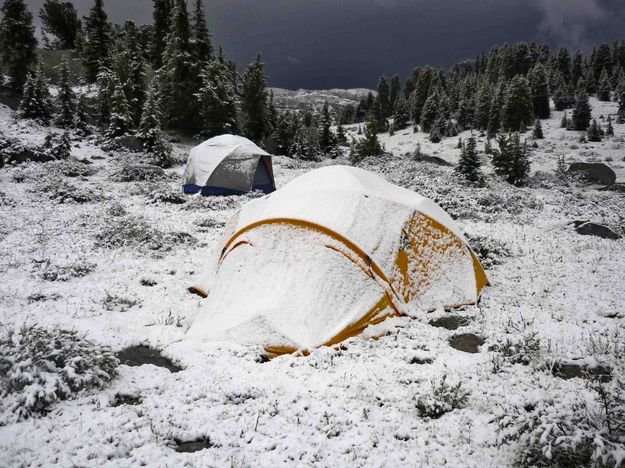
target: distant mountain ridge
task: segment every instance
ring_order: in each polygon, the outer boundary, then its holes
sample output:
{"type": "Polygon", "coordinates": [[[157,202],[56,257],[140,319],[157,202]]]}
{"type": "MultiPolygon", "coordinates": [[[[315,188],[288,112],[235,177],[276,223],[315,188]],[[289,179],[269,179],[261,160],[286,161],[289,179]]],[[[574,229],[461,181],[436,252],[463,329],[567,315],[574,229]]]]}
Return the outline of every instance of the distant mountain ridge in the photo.
{"type": "Polygon", "coordinates": [[[269,88],[274,94],[274,102],[277,108],[283,110],[295,110],[301,112],[310,111],[314,112],[320,109],[326,101],[331,108],[337,113],[349,105],[357,106],[361,98],[366,96],[370,92],[376,95],[375,91],[365,88],[343,89],[315,90],[307,90],[303,89],[295,90],[290,90],[279,88],[269,88]]]}

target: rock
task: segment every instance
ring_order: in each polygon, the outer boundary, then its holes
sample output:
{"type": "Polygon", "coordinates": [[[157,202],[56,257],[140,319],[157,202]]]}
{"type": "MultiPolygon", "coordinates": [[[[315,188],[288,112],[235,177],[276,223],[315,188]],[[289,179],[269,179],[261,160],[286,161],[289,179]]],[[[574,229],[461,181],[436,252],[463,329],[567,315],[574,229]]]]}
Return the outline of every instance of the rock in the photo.
{"type": "Polygon", "coordinates": [[[625,193],[625,183],[615,183],[614,185],[602,187],[598,189],[604,191],[612,191],[620,193],[625,193]]]}
{"type": "Polygon", "coordinates": [[[465,326],[469,324],[471,319],[464,317],[456,315],[446,315],[441,317],[433,319],[429,321],[429,325],[434,327],[443,328],[450,330],[455,330],[461,327],[465,326]]]}
{"type": "Polygon", "coordinates": [[[117,393],[114,397],[111,403],[111,406],[116,407],[124,405],[135,406],[133,405],[138,405],[142,402],[142,398],[140,396],[122,393],[117,393]]]}
{"type": "Polygon", "coordinates": [[[577,362],[556,362],[552,368],[552,374],[557,377],[567,380],[573,378],[597,379],[603,382],[607,382],[611,380],[611,368],[600,364],[590,364],[583,362],[575,363],[577,362]]]}
{"type": "Polygon", "coordinates": [[[181,453],[190,453],[200,451],[206,449],[211,448],[213,445],[209,438],[192,441],[183,442],[179,440],[175,440],[177,445],[174,451],[181,453]]]}
{"type": "Polygon", "coordinates": [[[603,163],[594,163],[576,162],[570,164],[567,172],[571,174],[580,176],[588,181],[592,183],[597,183],[610,186],[616,182],[616,175],[610,167],[603,163]]]}
{"type": "Polygon", "coordinates": [[[448,166],[446,167],[452,166],[452,164],[442,158],[435,156],[434,156],[423,155],[416,159],[418,161],[426,162],[441,166],[448,166]]]}
{"type": "Polygon", "coordinates": [[[178,372],[182,370],[182,368],[174,364],[168,359],[161,355],[159,351],[148,347],[139,345],[126,348],[118,353],[117,356],[121,363],[130,366],[139,366],[147,364],[150,364],[168,369],[172,373],[178,372]]]}
{"type": "Polygon", "coordinates": [[[114,144],[122,148],[132,152],[143,152],[143,145],[141,141],[137,136],[133,135],[126,135],[115,138],[113,141],[114,144]]]}
{"type": "Polygon", "coordinates": [[[449,342],[451,347],[460,351],[471,353],[475,353],[479,352],[479,347],[484,344],[485,340],[477,335],[470,333],[466,333],[464,334],[456,335],[451,338],[449,342]]]}
{"type": "MultiPolygon", "coordinates": [[[[575,225],[575,229],[578,234],[583,235],[588,235],[595,236],[606,239],[614,239],[612,240],[620,239],[621,236],[608,227],[600,224],[589,222],[584,222],[580,223],[575,225]]],[[[577,222],[572,222],[575,224],[577,222]]]]}

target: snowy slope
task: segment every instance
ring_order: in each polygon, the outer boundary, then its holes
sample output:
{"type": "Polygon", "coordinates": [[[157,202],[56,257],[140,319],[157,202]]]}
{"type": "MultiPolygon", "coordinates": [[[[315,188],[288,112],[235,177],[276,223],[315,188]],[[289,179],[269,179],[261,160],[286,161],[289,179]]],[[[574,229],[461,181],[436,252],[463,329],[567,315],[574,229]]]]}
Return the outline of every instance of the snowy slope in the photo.
{"type": "MultiPolygon", "coordinates": [[[[490,249],[488,273],[491,280],[480,305],[461,311],[467,325],[455,330],[432,326],[429,321],[449,315],[445,311],[387,320],[366,334],[385,335],[378,339],[352,338],[339,349],[317,349],[308,357],[284,356],[262,363],[258,347],[231,344],[201,345],[184,337],[202,307],[202,299],[187,292],[207,263],[225,222],[240,205],[256,197],[186,198],[176,204],[183,165],[167,170],[169,179],[159,182],[114,182],[110,177],[125,162],[141,162],[142,155],[105,152],[89,141],[75,143],[73,157],[89,161],[93,174],[76,177],[62,176],[63,162],[0,168],[0,323],[7,327],[24,322],[78,330],[96,343],[116,350],[143,342],[161,350],[185,369],[176,373],[151,365],[119,368],[120,376],[108,387],[54,405],[50,414],[15,424],[11,410],[0,405],[0,466],[135,466],[334,466],[514,466],[530,442],[517,439],[523,420],[557,429],[554,422],[576,422],[579,414],[602,414],[596,393],[585,378],[561,379],[551,372],[554,362],[600,363],[612,368],[612,381],[604,385],[622,398],[625,364],[625,283],[625,242],[578,235],[567,223],[578,218],[607,223],[623,233],[625,200],[622,194],[574,184],[517,189],[490,177],[486,188],[463,187],[448,169],[400,157],[422,142],[422,151],[454,162],[458,156],[455,137],[435,147],[410,131],[381,137],[393,156],[367,159],[361,167],[378,173],[390,181],[433,199],[449,212],[469,239],[490,249]],[[425,417],[418,406],[433,395],[432,386],[445,376],[452,385],[461,381],[466,403],[438,418],[425,417]],[[82,203],[55,199],[41,188],[51,179],[98,198],[82,203]],[[486,340],[474,355],[450,347],[449,339],[460,333],[474,333],[486,340]],[[175,452],[176,441],[210,440],[209,448],[193,453],[175,452]],[[128,225],[150,230],[151,242],[135,242],[128,225]],[[117,393],[140,397],[139,404],[115,406],[111,403],[117,393]],[[504,352],[506,343],[515,343],[525,361],[504,352]]],[[[623,181],[625,125],[615,125],[616,136],[599,144],[577,145],[577,135],[558,130],[559,114],[543,125],[547,137],[533,154],[533,170],[553,171],[558,153],[579,160],[608,159],[623,181]]],[[[7,108],[0,107],[0,127],[4,133],[40,145],[47,131],[33,123],[13,120],[7,108]]],[[[346,160],[307,163],[278,157],[274,160],[277,187],[313,168],[346,160]]],[[[605,105],[592,101],[595,117],[605,105]]],[[[181,158],[190,147],[176,148],[181,158]]]]}

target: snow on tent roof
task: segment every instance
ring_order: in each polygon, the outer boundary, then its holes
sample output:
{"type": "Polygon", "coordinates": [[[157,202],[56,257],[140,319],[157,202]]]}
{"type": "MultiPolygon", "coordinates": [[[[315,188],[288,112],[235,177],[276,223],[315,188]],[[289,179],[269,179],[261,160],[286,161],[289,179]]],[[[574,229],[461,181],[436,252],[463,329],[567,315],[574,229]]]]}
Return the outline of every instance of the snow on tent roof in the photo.
{"type": "Polygon", "coordinates": [[[358,168],[339,166],[331,166],[312,171],[297,178],[273,194],[247,203],[230,221],[205,278],[193,290],[208,295],[202,312],[189,330],[189,335],[202,340],[230,340],[263,344],[270,353],[276,354],[336,343],[359,333],[367,326],[389,316],[436,308],[474,303],[488,281],[481,266],[449,216],[433,202],[410,191],[393,185],[380,177],[358,168]]]}

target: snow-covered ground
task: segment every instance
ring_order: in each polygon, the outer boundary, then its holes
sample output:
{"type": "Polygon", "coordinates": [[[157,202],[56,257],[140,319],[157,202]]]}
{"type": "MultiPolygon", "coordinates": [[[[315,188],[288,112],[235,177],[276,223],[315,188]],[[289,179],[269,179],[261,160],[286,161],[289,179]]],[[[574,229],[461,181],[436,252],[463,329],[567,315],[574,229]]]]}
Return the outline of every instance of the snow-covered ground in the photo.
{"type": "MultiPolygon", "coordinates": [[[[562,184],[550,179],[519,190],[489,176],[487,188],[467,188],[454,177],[453,170],[406,158],[420,140],[423,152],[453,162],[457,160],[456,137],[434,146],[410,130],[380,137],[393,156],[367,159],[361,166],[433,199],[450,212],[469,238],[492,253],[484,262],[491,281],[479,305],[459,312],[467,320],[456,331],[430,325],[431,320],[447,316],[445,311],[388,320],[336,349],[319,349],[304,357],[285,355],[264,363],[258,348],[235,345],[203,345],[185,338],[185,333],[202,309],[203,300],[186,292],[209,259],[224,222],[250,197],[199,198],[178,196],[183,165],[167,170],[167,179],[155,182],[113,182],[112,175],[125,163],[142,163],[142,155],[105,152],[90,141],[77,142],[72,155],[90,164],[57,162],[0,168],[0,322],[4,328],[25,322],[79,331],[96,343],[118,351],[129,345],[146,344],[160,350],[184,369],[176,374],[152,365],[119,367],[119,376],[108,386],[53,405],[50,414],[16,423],[8,407],[0,407],[0,466],[133,466],[337,466],[511,466],[519,463],[520,453],[553,449],[550,436],[563,427],[583,431],[580,421],[593,420],[601,427],[601,408],[594,380],[553,376],[554,363],[572,362],[611,367],[611,381],[602,385],[622,402],[625,377],[625,241],[578,235],[567,223],[581,218],[608,224],[622,234],[625,228],[625,194],[576,184],[562,184]],[[466,399],[440,417],[427,417],[423,409],[438,398],[434,389],[445,375],[450,384],[461,383],[466,399]],[[451,348],[449,339],[461,333],[473,333],[485,340],[476,354],[451,348]],[[210,447],[193,453],[178,453],[175,441],[201,440],[210,447]],[[58,196],[62,183],[85,196],[79,202],[58,196]],[[112,405],[116,393],[138,397],[138,405],[112,405]],[[128,227],[140,225],[150,237],[137,242],[128,227]],[[69,163],[84,169],[77,177],[66,176],[69,163]]],[[[604,160],[624,179],[625,125],[615,125],[616,136],[600,143],[578,144],[578,133],[559,130],[560,112],[542,124],[546,135],[532,155],[533,169],[553,173],[559,154],[570,160],[604,160]]],[[[0,129],[7,135],[40,144],[47,132],[34,123],[13,120],[7,108],[0,107],[0,129]]],[[[278,188],[304,172],[324,164],[347,163],[345,159],[312,164],[276,156],[274,163],[278,188]]],[[[614,104],[592,102],[595,116],[615,111],[614,104]]],[[[175,150],[182,160],[189,147],[180,145],[175,150]]]]}

